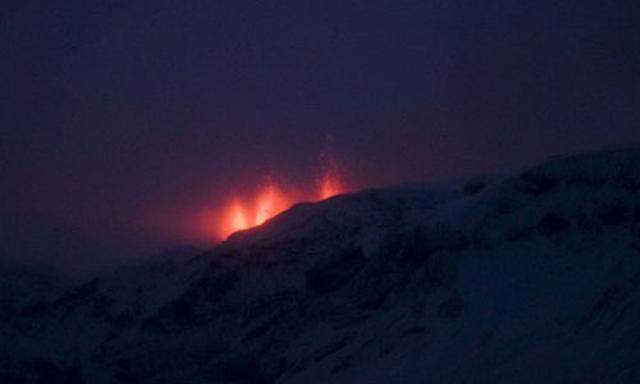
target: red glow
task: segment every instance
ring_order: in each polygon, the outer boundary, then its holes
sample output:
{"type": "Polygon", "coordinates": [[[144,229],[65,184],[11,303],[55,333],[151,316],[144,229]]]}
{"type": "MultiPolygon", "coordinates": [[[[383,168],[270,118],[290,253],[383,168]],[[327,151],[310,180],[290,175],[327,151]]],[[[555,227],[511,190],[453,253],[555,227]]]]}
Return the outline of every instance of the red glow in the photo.
{"type": "Polygon", "coordinates": [[[230,209],[228,221],[229,229],[233,232],[240,230],[246,229],[250,226],[248,220],[246,211],[243,206],[239,201],[235,201],[232,205],[230,209]]]}
{"type": "Polygon", "coordinates": [[[219,233],[220,237],[224,238],[234,232],[263,224],[266,221],[290,207],[294,201],[289,198],[274,184],[269,184],[256,196],[252,205],[243,204],[240,200],[234,199],[226,208],[227,213],[223,221],[219,227],[219,233]]]}
{"type": "Polygon", "coordinates": [[[344,192],[345,190],[340,172],[336,162],[331,156],[325,154],[322,158],[322,173],[318,181],[318,195],[320,200],[324,200],[344,192]]]}
{"type": "Polygon", "coordinates": [[[222,220],[216,225],[218,229],[217,234],[222,239],[237,231],[261,225],[270,219],[297,203],[304,201],[314,201],[323,200],[345,192],[346,189],[334,162],[324,167],[323,172],[312,191],[302,192],[298,190],[281,188],[272,180],[252,198],[245,198],[241,200],[236,196],[226,206],[222,220]],[[242,201],[251,201],[251,204],[246,204],[242,201]]]}
{"type": "Polygon", "coordinates": [[[344,188],[341,181],[339,177],[335,171],[327,171],[322,177],[320,183],[320,188],[319,192],[320,200],[324,200],[337,195],[344,192],[344,188]]]}
{"type": "Polygon", "coordinates": [[[289,206],[287,199],[274,185],[269,185],[258,197],[255,215],[254,225],[261,225],[270,218],[287,209],[289,206]]]}

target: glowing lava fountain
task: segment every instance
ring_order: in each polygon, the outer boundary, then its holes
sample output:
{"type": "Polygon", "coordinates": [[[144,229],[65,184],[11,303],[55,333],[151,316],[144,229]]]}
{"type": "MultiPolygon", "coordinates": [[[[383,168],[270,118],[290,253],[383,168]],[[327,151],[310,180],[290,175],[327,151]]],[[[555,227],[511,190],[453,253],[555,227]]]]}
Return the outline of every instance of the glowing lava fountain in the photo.
{"type": "Polygon", "coordinates": [[[259,195],[256,208],[254,224],[257,225],[261,225],[270,218],[285,210],[290,207],[290,203],[283,193],[280,192],[278,188],[273,185],[270,185],[259,195]]]}
{"type": "Polygon", "coordinates": [[[228,220],[231,228],[235,228],[235,230],[240,230],[248,228],[250,225],[247,217],[247,213],[243,206],[239,201],[235,201],[232,205],[230,209],[229,216],[228,220]]]}
{"type": "Polygon", "coordinates": [[[344,192],[345,189],[336,170],[335,169],[331,169],[326,171],[323,175],[320,180],[319,191],[319,199],[322,200],[326,199],[344,192]]]}
{"type": "Polygon", "coordinates": [[[226,207],[224,217],[218,228],[218,236],[223,239],[237,231],[260,225],[299,202],[323,200],[345,192],[344,186],[335,167],[327,168],[316,184],[314,190],[309,193],[303,193],[291,190],[286,191],[278,187],[275,183],[271,182],[252,199],[253,204],[245,204],[243,200],[235,198],[226,207]]]}

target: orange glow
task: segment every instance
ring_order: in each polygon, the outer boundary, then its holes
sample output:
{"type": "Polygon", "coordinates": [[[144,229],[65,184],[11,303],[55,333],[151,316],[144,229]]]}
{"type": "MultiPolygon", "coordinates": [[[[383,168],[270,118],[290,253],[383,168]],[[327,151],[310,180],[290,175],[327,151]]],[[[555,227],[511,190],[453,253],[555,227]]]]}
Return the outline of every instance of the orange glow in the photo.
{"type": "Polygon", "coordinates": [[[246,211],[240,202],[236,201],[231,207],[229,215],[228,223],[229,229],[232,232],[245,229],[249,227],[249,224],[246,211]]]}
{"type": "Polygon", "coordinates": [[[274,185],[270,185],[262,192],[258,198],[254,223],[256,226],[262,224],[270,218],[285,210],[289,207],[286,197],[274,185]]]}
{"type": "Polygon", "coordinates": [[[326,157],[321,178],[319,180],[319,191],[318,191],[320,200],[324,200],[344,192],[345,190],[338,168],[334,160],[330,157],[326,157]]]}
{"type": "Polygon", "coordinates": [[[219,237],[224,238],[234,232],[263,224],[266,221],[287,209],[291,206],[291,201],[275,184],[270,184],[258,194],[253,206],[248,206],[244,204],[237,199],[232,200],[227,209],[227,214],[222,224],[219,229],[219,237]]]}
{"type": "Polygon", "coordinates": [[[344,189],[340,180],[334,173],[327,173],[322,177],[320,185],[320,199],[323,200],[337,195],[343,192],[344,189]]]}
{"type": "Polygon", "coordinates": [[[346,189],[334,162],[330,162],[329,166],[325,166],[322,175],[318,178],[312,191],[303,192],[289,188],[285,191],[272,181],[251,199],[243,199],[243,201],[253,201],[253,204],[245,204],[237,197],[231,200],[224,210],[225,214],[222,221],[217,223],[218,237],[222,239],[226,238],[234,232],[261,225],[270,219],[289,208],[296,203],[304,201],[314,201],[323,200],[345,192],[346,189]]]}

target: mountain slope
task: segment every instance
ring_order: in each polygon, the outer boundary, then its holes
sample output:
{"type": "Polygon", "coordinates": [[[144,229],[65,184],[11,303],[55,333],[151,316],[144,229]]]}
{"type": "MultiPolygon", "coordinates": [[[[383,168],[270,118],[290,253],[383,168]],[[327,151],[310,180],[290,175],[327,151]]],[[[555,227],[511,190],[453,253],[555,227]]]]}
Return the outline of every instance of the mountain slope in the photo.
{"type": "Polygon", "coordinates": [[[640,377],[640,149],[627,149],[553,159],[523,173],[506,177],[479,178],[443,186],[412,186],[340,196],[320,203],[297,205],[262,226],[236,234],[215,249],[186,262],[173,261],[122,270],[41,300],[43,310],[34,313],[18,308],[0,322],[0,379],[37,383],[55,377],[62,382],[237,383],[330,383],[597,382],[639,383],[640,377]]]}

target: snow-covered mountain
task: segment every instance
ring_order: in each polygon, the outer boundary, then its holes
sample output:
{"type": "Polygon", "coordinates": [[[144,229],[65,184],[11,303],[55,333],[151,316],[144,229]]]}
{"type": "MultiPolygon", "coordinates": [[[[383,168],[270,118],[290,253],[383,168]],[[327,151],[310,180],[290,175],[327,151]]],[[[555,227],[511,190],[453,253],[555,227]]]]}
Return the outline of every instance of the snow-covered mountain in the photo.
{"type": "Polygon", "coordinates": [[[0,382],[5,383],[537,383],[640,383],[640,149],[627,149],[552,159],[537,167],[515,175],[483,178],[436,186],[408,186],[339,196],[319,203],[297,205],[259,227],[234,234],[217,248],[189,259],[169,259],[153,264],[123,268],[80,285],[69,286],[23,274],[4,277],[0,318],[0,382]]]}

